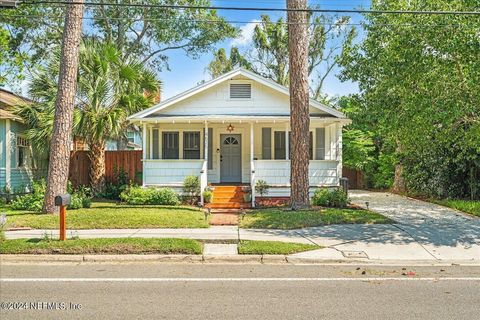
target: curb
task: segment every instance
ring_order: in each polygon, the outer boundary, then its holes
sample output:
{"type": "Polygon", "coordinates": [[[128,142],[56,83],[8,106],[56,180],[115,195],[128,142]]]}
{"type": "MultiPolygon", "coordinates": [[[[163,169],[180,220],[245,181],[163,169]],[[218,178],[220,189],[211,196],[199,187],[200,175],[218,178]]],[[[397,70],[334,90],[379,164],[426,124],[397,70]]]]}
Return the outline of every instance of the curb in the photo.
{"type": "Polygon", "coordinates": [[[354,259],[316,258],[305,258],[282,255],[179,255],[181,254],[167,255],[154,254],[146,255],[135,254],[119,255],[96,255],[92,254],[82,255],[66,255],[59,254],[55,255],[47,254],[2,254],[0,257],[0,264],[17,264],[40,263],[44,264],[67,263],[136,263],[146,262],[169,263],[225,263],[240,264],[244,263],[261,264],[287,264],[291,265],[302,264],[341,264],[346,265],[350,264],[371,265],[405,265],[444,266],[455,265],[480,267],[480,260],[442,260],[438,261],[432,260],[376,260],[354,259]]]}

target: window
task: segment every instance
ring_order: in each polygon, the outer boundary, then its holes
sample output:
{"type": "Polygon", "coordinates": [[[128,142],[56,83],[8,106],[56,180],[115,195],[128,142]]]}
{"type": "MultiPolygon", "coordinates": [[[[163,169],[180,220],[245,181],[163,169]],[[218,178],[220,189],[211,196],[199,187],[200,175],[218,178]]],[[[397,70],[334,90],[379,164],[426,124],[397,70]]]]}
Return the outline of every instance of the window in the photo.
{"type": "Polygon", "coordinates": [[[183,154],[184,159],[200,159],[200,132],[184,132],[183,137],[183,154]]]}
{"type": "Polygon", "coordinates": [[[177,132],[163,132],[162,139],[162,158],[165,159],[178,159],[179,157],[179,133],[177,132]]]}
{"type": "Polygon", "coordinates": [[[286,138],[285,131],[275,131],[274,134],[274,158],[275,160],[282,159],[286,159],[286,138]]]}
{"type": "Polygon", "coordinates": [[[230,84],[230,98],[233,99],[250,99],[251,97],[251,84],[230,84]]]}
{"type": "Polygon", "coordinates": [[[16,140],[17,156],[17,167],[27,167],[28,165],[29,153],[30,145],[28,140],[23,137],[19,136],[18,135],[16,140]]]}
{"type": "Polygon", "coordinates": [[[128,131],[130,132],[127,132],[126,136],[129,143],[135,143],[135,132],[128,131]]]}

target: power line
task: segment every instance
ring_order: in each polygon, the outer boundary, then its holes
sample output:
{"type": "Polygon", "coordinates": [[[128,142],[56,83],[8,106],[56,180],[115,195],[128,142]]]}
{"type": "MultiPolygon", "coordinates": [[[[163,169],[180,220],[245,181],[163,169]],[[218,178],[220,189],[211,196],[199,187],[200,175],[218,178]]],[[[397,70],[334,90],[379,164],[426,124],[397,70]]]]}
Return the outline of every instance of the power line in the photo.
{"type": "Polygon", "coordinates": [[[480,12],[474,11],[414,11],[392,10],[377,10],[355,9],[321,9],[317,8],[299,9],[276,8],[254,7],[241,7],[219,6],[201,6],[179,5],[150,4],[146,3],[115,3],[107,2],[103,3],[93,2],[78,2],[74,1],[70,2],[64,1],[42,1],[21,1],[20,4],[31,5],[41,4],[62,5],[74,5],[97,6],[131,7],[168,9],[178,9],[211,10],[249,11],[289,12],[300,12],[323,13],[340,13],[363,14],[396,14],[419,15],[480,15],[480,12]]]}
{"type": "MultiPolygon", "coordinates": [[[[304,23],[300,22],[285,22],[280,23],[284,25],[293,24],[319,25],[330,26],[355,26],[370,27],[374,26],[387,27],[456,27],[462,27],[467,26],[464,24],[428,24],[406,23],[387,24],[383,23],[379,23],[371,24],[363,22],[355,23],[322,23],[310,22],[304,23]]],[[[234,20],[224,20],[194,19],[181,19],[182,22],[214,23],[219,23],[239,24],[243,25],[248,24],[254,24],[258,25],[265,24],[278,24],[279,22],[248,21],[234,20]]],[[[57,15],[16,15],[8,14],[10,15],[0,14],[0,17],[23,18],[29,18],[41,20],[42,19],[63,19],[65,16],[57,15]]],[[[105,20],[116,21],[129,19],[133,17],[124,18],[118,17],[85,17],[84,15],[83,20],[105,20]]],[[[159,21],[160,22],[165,21],[179,22],[179,19],[157,18],[149,18],[139,17],[139,20],[151,22],[159,21]]]]}

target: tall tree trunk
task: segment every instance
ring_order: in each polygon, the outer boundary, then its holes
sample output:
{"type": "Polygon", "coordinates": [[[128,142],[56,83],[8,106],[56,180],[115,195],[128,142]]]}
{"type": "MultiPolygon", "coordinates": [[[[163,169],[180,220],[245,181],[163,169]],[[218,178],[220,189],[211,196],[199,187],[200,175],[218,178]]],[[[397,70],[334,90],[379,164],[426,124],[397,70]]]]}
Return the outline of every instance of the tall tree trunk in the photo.
{"type": "MultiPolygon", "coordinates": [[[[309,93],[308,70],[308,40],[307,11],[288,11],[288,38],[290,81],[289,89],[290,93],[291,129],[292,133],[291,145],[292,149],[291,156],[291,203],[293,211],[310,206],[309,195],[309,179],[308,175],[309,159],[309,127],[310,123],[309,112],[309,93]]],[[[287,9],[307,9],[307,0],[287,0],[287,9]]]]}
{"type": "Polygon", "coordinates": [[[105,141],[99,141],[101,142],[93,143],[89,144],[90,152],[89,151],[90,167],[90,184],[95,195],[104,191],[105,183],[105,141]]]}
{"type": "Polygon", "coordinates": [[[70,150],[72,131],[72,123],[74,107],[74,100],[76,88],[78,65],[79,47],[81,36],[83,12],[83,0],[75,0],[77,4],[69,4],[67,10],[65,19],[62,46],[62,54],[59,77],[58,88],[56,100],[53,134],[50,147],[49,166],[48,171],[47,186],[44,203],[44,212],[51,213],[57,212],[54,203],[54,198],[56,195],[66,193],[68,179],[70,150]]]}
{"type": "MultiPolygon", "coordinates": [[[[393,180],[392,190],[393,192],[402,194],[406,192],[406,182],[404,178],[402,161],[400,156],[400,158],[399,162],[395,165],[394,182],[393,180]]],[[[397,139],[396,144],[397,144],[396,149],[396,151],[397,155],[401,155],[401,154],[403,150],[401,142],[397,139]]]]}

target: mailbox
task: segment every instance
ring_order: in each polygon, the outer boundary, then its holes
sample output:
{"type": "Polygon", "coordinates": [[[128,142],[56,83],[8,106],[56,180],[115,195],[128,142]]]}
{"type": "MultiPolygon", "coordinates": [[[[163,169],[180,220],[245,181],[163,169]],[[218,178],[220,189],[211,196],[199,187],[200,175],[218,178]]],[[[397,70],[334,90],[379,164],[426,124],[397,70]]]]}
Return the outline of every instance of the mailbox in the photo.
{"type": "Polygon", "coordinates": [[[69,194],[62,194],[64,195],[59,195],[55,197],[55,206],[66,206],[70,205],[71,201],[71,195],[69,194]]]}

